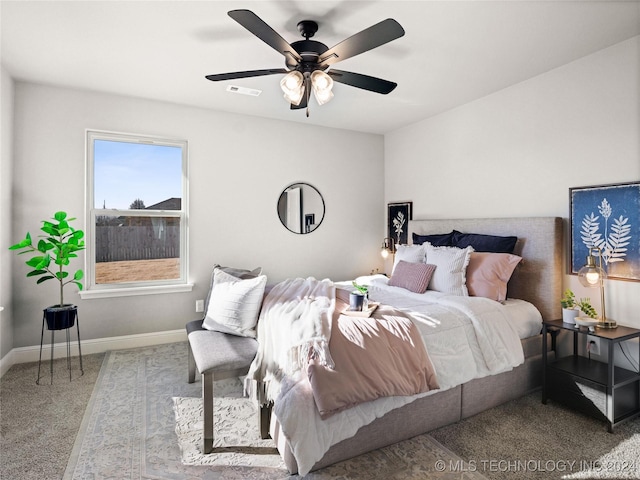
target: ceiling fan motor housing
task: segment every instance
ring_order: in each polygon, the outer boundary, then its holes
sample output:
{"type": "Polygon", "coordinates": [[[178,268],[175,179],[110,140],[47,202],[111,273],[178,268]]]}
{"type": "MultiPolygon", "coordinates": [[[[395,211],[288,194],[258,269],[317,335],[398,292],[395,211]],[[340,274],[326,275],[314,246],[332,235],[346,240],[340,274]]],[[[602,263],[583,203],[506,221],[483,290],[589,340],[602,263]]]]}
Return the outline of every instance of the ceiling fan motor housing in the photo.
{"type": "Polygon", "coordinates": [[[327,51],[328,47],[324,44],[317,41],[307,39],[294,42],[291,45],[303,60],[299,63],[289,56],[286,57],[286,66],[291,69],[297,69],[302,72],[315,70],[320,68],[318,62],[320,55],[327,51]]]}

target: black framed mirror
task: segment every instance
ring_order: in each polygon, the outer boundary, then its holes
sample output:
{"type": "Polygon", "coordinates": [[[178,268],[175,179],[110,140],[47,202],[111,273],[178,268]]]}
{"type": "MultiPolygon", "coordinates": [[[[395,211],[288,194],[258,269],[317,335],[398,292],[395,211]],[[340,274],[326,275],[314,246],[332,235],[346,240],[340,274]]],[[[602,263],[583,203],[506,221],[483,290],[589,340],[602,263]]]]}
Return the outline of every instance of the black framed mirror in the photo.
{"type": "Polygon", "coordinates": [[[318,190],[310,184],[299,182],[287,186],[282,192],[279,197],[277,207],[278,215],[281,222],[289,231],[299,234],[305,234],[310,233],[317,229],[324,219],[325,209],[324,199],[318,190]]]}

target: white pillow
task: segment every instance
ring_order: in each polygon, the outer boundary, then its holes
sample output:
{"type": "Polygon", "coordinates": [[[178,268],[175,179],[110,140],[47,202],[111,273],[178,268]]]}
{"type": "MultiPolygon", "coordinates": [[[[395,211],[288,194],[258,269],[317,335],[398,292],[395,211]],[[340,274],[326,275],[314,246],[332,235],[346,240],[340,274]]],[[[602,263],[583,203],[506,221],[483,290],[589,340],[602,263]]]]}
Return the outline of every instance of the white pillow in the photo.
{"type": "Polygon", "coordinates": [[[425,253],[425,263],[436,265],[436,268],[429,284],[428,289],[437,291],[448,294],[460,296],[468,296],[468,290],[466,286],[466,270],[469,263],[471,252],[475,251],[471,246],[461,249],[462,248],[443,246],[435,247],[426,241],[423,245],[425,253]]]}
{"type": "Polygon", "coordinates": [[[263,299],[267,278],[264,274],[250,279],[239,279],[217,268],[214,271],[214,280],[207,312],[203,324],[203,328],[235,335],[249,337],[256,337],[256,326],[263,299]]]}
{"type": "Polygon", "coordinates": [[[410,263],[424,263],[425,259],[425,252],[422,245],[396,245],[396,251],[394,261],[393,270],[401,260],[410,263]]]}

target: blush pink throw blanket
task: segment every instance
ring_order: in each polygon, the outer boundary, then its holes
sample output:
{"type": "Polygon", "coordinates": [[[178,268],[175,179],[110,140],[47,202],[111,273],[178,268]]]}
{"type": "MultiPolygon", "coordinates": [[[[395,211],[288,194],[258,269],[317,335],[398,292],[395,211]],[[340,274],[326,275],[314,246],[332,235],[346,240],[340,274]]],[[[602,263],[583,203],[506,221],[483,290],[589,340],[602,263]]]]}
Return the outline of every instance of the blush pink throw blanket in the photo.
{"type": "Polygon", "coordinates": [[[409,318],[397,309],[382,305],[369,318],[349,316],[341,314],[348,305],[348,291],[337,289],[335,309],[333,315],[329,348],[334,364],[332,368],[321,362],[312,360],[307,371],[313,394],[320,416],[324,419],[340,411],[361,403],[385,396],[412,395],[439,388],[434,369],[418,329],[409,318]]]}

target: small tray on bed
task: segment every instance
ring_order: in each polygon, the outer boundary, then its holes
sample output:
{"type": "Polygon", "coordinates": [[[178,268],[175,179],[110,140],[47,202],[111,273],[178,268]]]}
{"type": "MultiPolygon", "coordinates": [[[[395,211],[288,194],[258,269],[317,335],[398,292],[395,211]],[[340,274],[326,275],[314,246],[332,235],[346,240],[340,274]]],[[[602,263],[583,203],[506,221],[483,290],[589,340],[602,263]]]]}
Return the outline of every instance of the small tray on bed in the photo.
{"type": "Polygon", "coordinates": [[[359,317],[366,317],[364,318],[370,317],[380,304],[376,302],[368,302],[368,308],[362,311],[354,311],[347,307],[341,313],[348,316],[359,317]]]}

